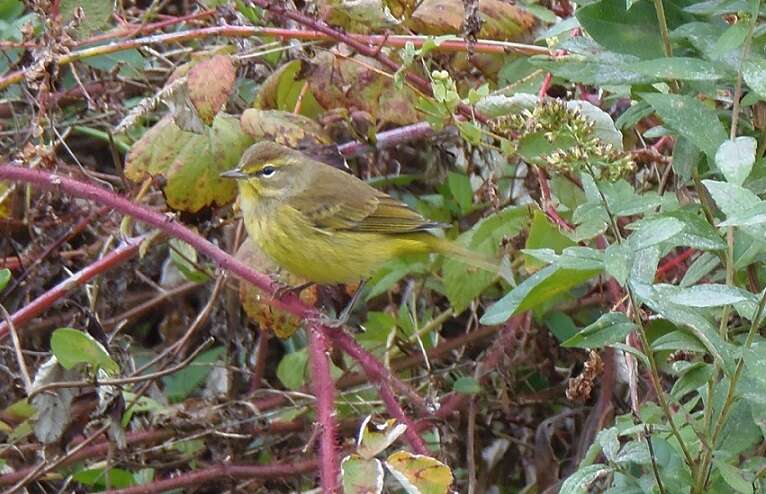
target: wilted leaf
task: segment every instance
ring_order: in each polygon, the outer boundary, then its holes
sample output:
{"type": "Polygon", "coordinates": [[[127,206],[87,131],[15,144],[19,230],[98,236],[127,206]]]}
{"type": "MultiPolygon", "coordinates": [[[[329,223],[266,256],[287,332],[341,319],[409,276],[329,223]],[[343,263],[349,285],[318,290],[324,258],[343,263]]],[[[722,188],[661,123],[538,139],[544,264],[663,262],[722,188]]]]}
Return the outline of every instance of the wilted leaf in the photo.
{"type": "Polygon", "coordinates": [[[82,363],[105,369],[111,374],[119,373],[119,366],[109,355],[106,349],[88,333],[70,328],[59,328],[52,333],[50,344],[52,352],[64,368],[70,369],[77,365],[82,363]]]}
{"type": "Polygon", "coordinates": [[[233,89],[236,76],[236,70],[230,57],[225,55],[216,55],[194,65],[189,71],[187,83],[188,95],[199,116],[205,124],[211,125],[215,117],[224,107],[233,89]]]}
{"type": "MultiPolygon", "coordinates": [[[[489,39],[504,40],[514,40],[531,31],[536,23],[535,17],[520,6],[496,0],[480,0],[478,14],[483,23],[477,37],[489,39]]],[[[464,5],[462,0],[424,0],[418,4],[416,9],[406,23],[406,27],[419,34],[434,35],[461,34],[464,17],[464,5]]]]}
{"type": "Polygon", "coordinates": [[[386,466],[392,474],[401,484],[408,494],[447,494],[453,481],[453,474],[448,466],[429,456],[417,455],[404,451],[398,451],[389,456],[385,462],[386,466]]]}
{"type": "Polygon", "coordinates": [[[344,494],[381,494],[384,484],[384,471],[381,463],[377,458],[365,459],[355,454],[352,454],[345,457],[342,461],[341,466],[342,484],[344,494]]]}
{"type": "Polygon", "coordinates": [[[278,110],[269,110],[247,109],[243,113],[240,119],[242,130],[256,141],[265,140],[270,140],[292,148],[305,148],[314,146],[331,144],[332,140],[318,123],[311,119],[302,115],[278,110]]]}
{"type": "MultiPolygon", "coordinates": [[[[272,331],[280,338],[284,339],[289,337],[300,327],[302,322],[299,317],[268,304],[271,295],[265,295],[258,289],[243,279],[240,283],[240,300],[247,315],[258,324],[260,329],[266,331],[272,331]]],[[[259,249],[256,243],[248,237],[243,243],[237,252],[235,258],[259,271],[270,276],[283,285],[296,287],[304,284],[306,280],[301,279],[285,270],[281,270],[275,262],[259,249]]],[[[317,300],[317,286],[310,286],[300,292],[300,299],[309,305],[314,305],[317,300]]]]}
{"type": "Polygon", "coordinates": [[[238,118],[221,113],[215,119],[206,136],[182,131],[168,115],[155,125],[131,148],[126,160],[125,175],[131,180],[138,182],[150,176],[162,176],[166,181],[164,191],[168,205],[174,209],[196,212],[205,207],[215,205],[222,206],[232,201],[236,196],[236,183],[232,180],[218,177],[220,173],[235,167],[243,153],[254,141],[241,130],[238,118]]]}
{"type": "Polygon", "coordinates": [[[380,74],[377,69],[382,68],[376,60],[358,55],[352,59],[337,57],[326,51],[320,51],[310,62],[312,67],[307,78],[313,93],[321,105],[327,110],[338,108],[353,108],[368,113],[378,122],[400,125],[407,125],[421,120],[415,108],[416,96],[413,90],[406,86],[401,89],[395,87],[393,80],[380,74]]]}
{"type": "Polygon", "coordinates": [[[106,26],[112,14],[114,3],[112,0],[61,0],[59,6],[60,11],[63,22],[69,22],[74,19],[78,9],[82,9],[83,17],[77,32],[84,36],[101,29],[106,26]]]}
{"type": "MultiPolygon", "coordinates": [[[[32,405],[38,413],[34,428],[35,436],[44,443],[48,444],[56,442],[61,436],[65,428],[69,423],[71,419],[70,409],[72,400],[76,394],[76,390],[72,388],[60,388],[52,392],[36,394],[32,399],[32,405]]],[[[33,389],[38,388],[44,385],[58,382],[76,380],[81,378],[79,370],[63,368],[54,356],[40,366],[33,382],[33,389]]]]}
{"type": "Polygon", "coordinates": [[[406,425],[397,423],[396,419],[390,419],[380,424],[372,421],[372,416],[368,415],[361,424],[357,440],[357,454],[365,459],[370,459],[377,455],[386,449],[404,433],[406,429],[406,425]]]}
{"type": "Polygon", "coordinates": [[[321,16],[327,23],[342,27],[349,32],[368,33],[375,29],[386,28],[392,28],[400,23],[399,19],[393,14],[384,0],[317,0],[321,16]]]}

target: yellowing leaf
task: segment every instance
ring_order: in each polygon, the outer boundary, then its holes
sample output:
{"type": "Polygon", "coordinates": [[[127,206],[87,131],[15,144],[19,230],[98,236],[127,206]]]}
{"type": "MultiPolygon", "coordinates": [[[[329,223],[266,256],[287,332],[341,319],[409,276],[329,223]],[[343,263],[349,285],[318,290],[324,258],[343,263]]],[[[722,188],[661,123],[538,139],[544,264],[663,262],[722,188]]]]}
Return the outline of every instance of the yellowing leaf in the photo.
{"type": "Polygon", "coordinates": [[[381,462],[375,458],[371,459],[364,459],[357,455],[353,454],[343,458],[341,465],[343,490],[344,494],[378,494],[382,492],[384,481],[384,472],[381,462]]]}
{"type": "Polygon", "coordinates": [[[441,462],[429,456],[412,454],[405,451],[398,451],[389,456],[385,462],[386,466],[392,474],[402,485],[408,494],[447,494],[453,481],[453,476],[449,467],[441,462]]]}
{"type": "Polygon", "coordinates": [[[169,206],[177,210],[196,212],[205,207],[216,205],[221,206],[231,202],[237,196],[236,183],[230,179],[220,178],[219,174],[234,167],[243,153],[254,141],[241,130],[238,118],[222,113],[214,119],[212,128],[204,135],[183,131],[174,123],[171,117],[166,117],[156,124],[131,148],[126,161],[125,176],[139,183],[149,176],[165,178],[164,195],[169,206]]]}
{"type": "Polygon", "coordinates": [[[236,75],[236,70],[229,56],[221,55],[216,55],[194,65],[189,72],[187,84],[189,97],[199,116],[207,125],[211,125],[215,117],[224,107],[234,87],[236,75]]]}
{"type": "Polygon", "coordinates": [[[361,424],[357,444],[357,453],[363,458],[368,459],[372,458],[387,448],[400,436],[405,432],[406,428],[405,424],[397,424],[396,419],[390,419],[381,424],[376,423],[372,421],[372,416],[367,416],[361,424]]]}

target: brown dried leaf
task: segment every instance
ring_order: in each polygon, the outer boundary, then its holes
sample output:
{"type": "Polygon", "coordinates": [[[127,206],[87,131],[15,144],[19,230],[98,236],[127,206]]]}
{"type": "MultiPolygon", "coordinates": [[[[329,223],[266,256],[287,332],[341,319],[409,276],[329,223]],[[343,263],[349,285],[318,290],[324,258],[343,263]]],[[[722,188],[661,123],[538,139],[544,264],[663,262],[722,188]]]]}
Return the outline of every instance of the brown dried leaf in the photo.
{"type": "Polygon", "coordinates": [[[307,78],[313,93],[321,105],[326,109],[345,108],[367,112],[380,123],[406,125],[420,121],[415,108],[416,95],[408,86],[397,90],[392,79],[381,74],[379,65],[376,60],[358,55],[352,58],[337,57],[323,50],[311,62],[312,68],[307,78]]]}
{"type": "Polygon", "coordinates": [[[215,117],[224,107],[234,87],[236,76],[236,70],[230,56],[216,55],[195,65],[189,71],[187,84],[189,97],[199,116],[207,125],[211,125],[215,117]]]}
{"type": "Polygon", "coordinates": [[[567,398],[573,401],[584,401],[590,398],[590,395],[595,384],[595,380],[600,376],[604,369],[603,361],[596,351],[591,350],[589,354],[589,359],[584,365],[584,370],[577,377],[569,379],[566,394],[567,398]]]}
{"type": "MultiPolygon", "coordinates": [[[[478,37],[482,38],[500,40],[517,40],[530,33],[536,23],[535,17],[521,7],[498,0],[479,0],[479,16],[482,22],[478,37]]],[[[416,9],[406,24],[408,28],[420,34],[434,35],[457,34],[461,33],[465,14],[463,0],[424,0],[416,9]]]]}
{"type": "Polygon", "coordinates": [[[294,148],[306,147],[310,145],[326,145],[332,142],[330,138],[319,124],[305,116],[277,110],[267,110],[249,109],[244,111],[240,119],[242,130],[257,141],[264,140],[272,140],[280,144],[294,148]]]}
{"type": "MultiPolygon", "coordinates": [[[[264,330],[272,330],[279,338],[284,339],[288,338],[300,327],[301,321],[297,316],[273,307],[268,304],[269,296],[264,294],[246,281],[240,281],[240,299],[246,314],[264,330]]],[[[306,281],[283,270],[260,249],[255,242],[247,238],[236,253],[236,258],[259,271],[270,276],[278,282],[288,286],[299,286],[306,281]]],[[[317,286],[312,286],[303,290],[300,295],[301,300],[310,305],[314,305],[317,300],[317,286]]]]}

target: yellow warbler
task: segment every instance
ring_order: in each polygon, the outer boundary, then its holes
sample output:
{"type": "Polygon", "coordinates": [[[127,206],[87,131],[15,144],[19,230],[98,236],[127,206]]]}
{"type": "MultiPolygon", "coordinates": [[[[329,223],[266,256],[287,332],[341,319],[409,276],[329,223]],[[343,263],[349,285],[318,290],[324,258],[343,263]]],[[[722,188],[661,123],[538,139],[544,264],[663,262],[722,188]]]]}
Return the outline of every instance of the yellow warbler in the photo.
{"type": "Polygon", "coordinates": [[[280,266],[291,273],[314,283],[349,283],[367,278],[386,262],[401,255],[434,252],[457,258],[471,265],[497,273],[500,268],[497,263],[450,241],[435,236],[425,231],[442,226],[428,220],[405,204],[378,190],[352,175],[309,157],[298,151],[270,142],[263,141],[255,144],[245,151],[237,168],[220,174],[238,181],[241,208],[247,232],[260,248],[280,266]]]}

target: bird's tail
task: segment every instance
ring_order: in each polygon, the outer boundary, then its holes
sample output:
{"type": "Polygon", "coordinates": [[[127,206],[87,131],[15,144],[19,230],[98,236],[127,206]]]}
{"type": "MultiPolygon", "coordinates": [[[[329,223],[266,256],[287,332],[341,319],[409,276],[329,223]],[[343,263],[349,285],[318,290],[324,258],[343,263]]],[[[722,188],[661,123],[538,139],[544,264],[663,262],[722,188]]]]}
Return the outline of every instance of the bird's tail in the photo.
{"type": "Polygon", "coordinates": [[[492,273],[500,276],[513,285],[515,284],[509,261],[506,259],[497,260],[485,255],[473,251],[455,242],[431,235],[430,243],[434,251],[435,251],[448,257],[453,258],[466,264],[492,273]]]}

